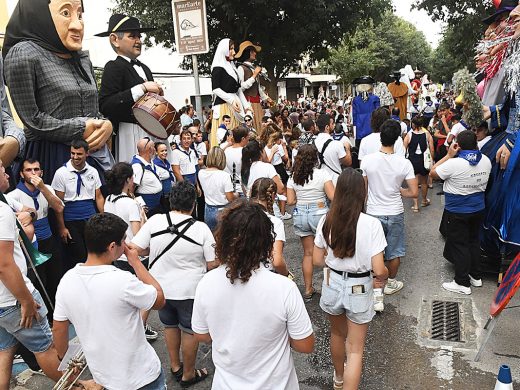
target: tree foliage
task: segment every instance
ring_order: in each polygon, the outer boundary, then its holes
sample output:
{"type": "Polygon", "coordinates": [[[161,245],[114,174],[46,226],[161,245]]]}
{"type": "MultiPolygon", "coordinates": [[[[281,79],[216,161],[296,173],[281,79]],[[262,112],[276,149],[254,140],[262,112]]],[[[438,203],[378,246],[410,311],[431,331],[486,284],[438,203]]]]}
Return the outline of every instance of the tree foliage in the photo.
{"type": "Polygon", "coordinates": [[[328,61],[334,72],[347,82],[351,81],[355,78],[367,74],[372,76],[379,80],[389,80],[389,74],[409,64],[420,69],[425,72],[430,73],[430,61],[431,49],[423,33],[418,31],[412,24],[403,20],[391,12],[386,12],[379,22],[370,20],[360,24],[354,33],[345,35],[339,47],[331,50],[328,61]]]}
{"type": "MultiPolygon", "coordinates": [[[[382,12],[390,7],[389,2],[382,0],[253,0],[245,2],[241,0],[207,0],[208,31],[210,42],[210,52],[198,58],[199,66],[203,72],[208,73],[214,51],[221,38],[230,38],[239,43],[247,39],[261,44],[262,50],[259,59],[264,67],[276,78],[283,76],[307,54],[311,60],[319,60],[328,56],[328,46],[336,44],[346,31],[354,31],[359,21],[373,18],[377,20],[382,12]]],[[[154,26],[158,29],[149,34],[155,42],[164,44],[168,48],[175,49],[175,42],[172,18],[171,2],[164,0],[116,0],[116,10],[139,18],[142,24],[154,26]]],[[[186,57],[184,65],[190,67],[190,58],[186,57]]],[[[146,44],[151,44],[151,40],[147,39],[146,44]]]]}

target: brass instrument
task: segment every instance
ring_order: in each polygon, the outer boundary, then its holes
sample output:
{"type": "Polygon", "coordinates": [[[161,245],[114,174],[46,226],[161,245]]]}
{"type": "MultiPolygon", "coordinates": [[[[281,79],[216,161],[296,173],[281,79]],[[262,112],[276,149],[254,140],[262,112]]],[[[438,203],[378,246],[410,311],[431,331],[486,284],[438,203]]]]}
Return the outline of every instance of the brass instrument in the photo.
{"type": "Polygon", "coordinates": [[[58,382],[54,385],[53,390],[69,390],[73,388],[76,383],[87,367],[86,359],[82,350],[79,350],[75,356],[71,358],[67,364],[67,369],[62,376],[58,382]],[[69,382],[76,373],[77,375],[73,380],[69,382]]]}
{"type": "MultiPolygon", "coordinates": [[[[266,69],[262,67],[262,70],[259,75],[266,81],[269,82],[271,82],[271,80],[268,76],[267,70],[266,69]]],[[[254,72],[255,68],[255,67],[256,66],[245,63],[240,62],[236,62],[236,65],[242,65],[254,72]]]]}

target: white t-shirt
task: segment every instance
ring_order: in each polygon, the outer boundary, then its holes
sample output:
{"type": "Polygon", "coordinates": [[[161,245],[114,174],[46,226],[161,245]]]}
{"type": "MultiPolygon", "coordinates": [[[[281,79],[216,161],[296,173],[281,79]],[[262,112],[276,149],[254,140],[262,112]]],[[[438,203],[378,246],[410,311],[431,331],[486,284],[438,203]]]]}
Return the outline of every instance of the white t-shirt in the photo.
{"type": "Polygon", "coordinates": [[[323,226],[325,222],[326,215],[322,217],[318,225],[314,242],[316,247],[327,250],[327,255],[325,261],[328,267],[343,272],[360,273],[373,270],[371,261],[372,257],[384,251],[387,244],[381,222],[377,219],[362,212],[359,217],[356,229],[356,236],[355,253],[353,257],[347,258],[338,258],[334,256],[333,251],[326,243],[323,233],[323,226]]]}
{"type": "MultiPolygon", "coordinates": [[[[166,299],[181,300],[194,299],[196,286],[207,270],[206,262],[215,261],[215,253],[213,245],[215,240],[208,226],[202,222],[197,221],[183,234],[201,245],[199,246],[181,238],[152,266],[150,272],[160,284],[164,292],[166,299]]],[[[162,214],[152,216],[141,228],[131,242],[143,249],[150,248],[150,265],[161,252],[171,243],[175,236],[167,233],[151,238],[151,234],[168,229],[167,215],[162,214]]],[[[170,212],[171,220],[174,225],[192,217],[174,212],[170,212]]],[[[182,225],[179,230],[183,230],[182,225]]]]}
{"type": "MultiPolygon", "coordinates": [[[[228,130],[227,128],[219,127],[217,130],[217,143],[220,144],[224,137],[228,132],[228,130]]],[[[225,139],[224,142],[226,141],[225,139]]]]}
{"type": "MultiPolygon", "coordinates": [[[[382,146],[381,142],[380,133],[371,133],[362,139],[361,143],[359,148],[358,159],[361,160],[366,156],[373,153],[379,152],[382,146]]],[[[402,138],[398,137],[394,145],[394,153],[401,156],[405,157],[405,151],[402,138]]]]}
{"type": "Polygon", "coordinates": [[[197,152],[199,156],[199,158],[208,154],[207,152],[207,148],[205,142],[201,141],[203,142],[198,143],[194,143],[194,147],[197,152]]]}
{"type": "Polygon", "coordinates": [[[320,168],[314,168],[313,173],[313,178],[303,185],[295,184],[292,177],[288,180],[287,187],[292,189],[295,191],[298,204],[305,204],[321,202],[326,202],[327,198],[324,188],[325,187],[325,183],[332,180],[331,176],[327,170],[320,168]]]}
{"type": "Polygon", "coordinates": [[[454,125],[453,126],[447,136],[444,145],[448,146],[448,142],[447,142],[450,135],[454,136],[453,137],[452,142],[456,142],[458,134],[465,130],[467,129],[465,128],[461,122],[459,122],[454,125]]]}
{"type": "Polygon", "coordinates": [[[228,147],[224,151],[226,158],[226,166],[225,171],[230,174],[232,178],[235,182],[235,188],[237,192],[242,193],[241,180],[242,151],[244,147],[228,147]],[[233,164],[235,164],[235,168],[233,170],[233,164]]]}
{"type": "MultiPolygon", "coordinates": [[[[162,191],[162,184],[158,176],[152,172],[148,169],[143,169],[140,163],[133,163],[132,167],[134,174],[134,183],[139,186],[136,192],[140,194],[156,194],[162,191]]],[[[157,170],[153,162],[150,163],[145,160],[139,156],[135,156],[145,167],[149,165],[157,174],[157,170]]]]}
{"type": "Polygon", "coordinates": [[[367,214],[382,216],[397,215],[404,212],[404,208],[400,191],[403,181],[415,178],[413,167],[410,161],[402,156],[395,154],[388,154],[378,152],[366,156],[362,161],[360,167],[363,171],[363,176],[368,177],[368,189],[367,214]]]}
{"type": "Polygon", "coordinates": [[[299,387],[288,338],[299,340],[309,337],[313,332],[311,323],[300,293],[295,283],[283,276],[275,274],[264,267],[255,270],[247,283],[237,281],[232,285],[226,275],[226,266],[221,266],[206,274],[198,285],[193,309],[192,324],[193,331],[200,334],[211,333],[213,347],[212,354],[215,370],[212,388],[222,390],[235,390],[239,389],[256,390],[275,390],[298,389],[299,387]]]}
{"type": "MultiPolygon", "coordinates": [[[[131,222],[140,222],[141,220],[140,207],[136,200],[130,197],[125,193],[116,195],[112,194],[107,197],[104,206],[104,211],[118,216],[125,221],[128,225],[126,232],[126,237],[125,242],[130,243],[134,236],[131,227],[131,222]]],[[[126,257],[123,253],[122,255],[118,260],[128,261],[126,257]]]]}
{"type": "MultiPolygon", "coordinates": [[[[332,178],[334,184],[336,184],[337,179],[342,171],[340,160],[346,156],[346,151],[344,146],[342,142],[338,141],[332,140],[327,147],[323,155],[324,160],[326,164],[321,167],[328,171],[332,178]]],[[[316,138],[314,143],[319,153],[321,153],[326,141],[333,138],[329,134],[325,133],[319,133],[316,138]]]]}
{"type": "Polygon", "coordinates": [[[491,162],[487,156],[482,155],[482,158],[478,164],[473,166],[465,160],[461,158],[451,158],[435,168],[439,177],[444,180],[443,189],[445,193],[460,195],[468,195],[485,191],[491,169],[491,162]]]}
{"type": "Polygon", "coordinates": [[[55,173],[52,183],[52,188],[56,191],[64,192],[64,201],[67,202],[85,200],[95,200],[95,191],[101,187],[101,183],[99,175],[96,169],[86,163],[84,168],[85,172],[81,174],[81,179],[80,194],[77,196],[77,184],[78,178],[75,172],[79,172],[72,166],[70,159],[64,167],[60,167],[55,173]]]}
{"type": "MultiPolygon", "coordinates": [[[[20,203],[25,206],[30,208],[35,209],[35,205],[32,197],[28,195],[16,187],[14,190],[4,196],[8,199],[12,199],[20,203]]],[[[37,219],[41,219],[47,217],[48,213],[49,205],[44,195],[40,192],[37,198],[38,203],[39,207],[36,211],[37,215],[37,219]]],[[[50,192],[55,195],[54,189],[49,185],[45,185],[50,192]]]]}
{"type": "Polygon", "coordinates": [[[203,169],[199,171],[198,177],[200,184],[204,193],[205,203],[212,206],[223,206],[229,203],[225,194],[227,192],[233,192],[233,184],[231,180],[231,176],[226,172],[221,170],[203,169]]]}
{"type": "Polygon", "coordinates": [[[198,159],[196,155],[194,150],[190,148],[186,151],[180,147],[173,151],[172,161],[172,165],[176,165],[180,167],[180,171],[182,175],[188,175],[196,173],[196,167],[198,163],[198,159]]]}
{"type": "Polygon", "coordinates": [[[252,186],[257,179],[262,178],[269,178],[273,179],[274,177],[278,175],[273,165],[262,161],[257,161],[252,163],[250,170],[250,173],[247,185],[247,192],[249,196],[252,186]]]}
{"type": "Polygon", "coordinates": [[[154,164],[155,166],[156,172],[158,176],[161,181],[165,180],[170,179],[170,174],[168,170],[158,165],[154,164]]]}
{"type": "MultiPolygon", "coordinates": [[[[0,241],[14,242],[13,258],[16,264],[20,270],[26,286],[31,293],[34,291],[34,287],[31,282],[27,277],[27,268],[26,261],[19,243],[19,232],[16,223],[16,217],[10,206],[0,201],[0,241]]],[[[0,307],[16,306],[17,300],[0,279],[0,307]]]]}
{"type": "Polygon", "coordinates": [[[79,264],[64,275],[59,284],[56,295],[56,306],[54,312],[54,321],[69,321],[73,324],[84,352],[88,366],[95,381],[109,390],[124,390],[141,388],[157,379],[161,371],[161,363],[152,346],[146,340],[140,310],[149,310],[153,305],[157,297],[157,290],[152,286],[143,283],[130,273],[118,269],[111,265],[89,266],[79,264]]]}
{"type": "Polygon", "coordinates": [[[286,240],[284,225],[283,221],[279,218],[266,212],[266,214],[272,223],[274,228],[275,237],[275,241],[281,241],[285,242],[286,240]]]}
{"type": "MultiPolygon", "coordinates": [[[[278,149],[274,154],[270,163],[274,166],[284,163],[283,162],[282,158],[286,155],[285,154],[282,144],[278,145],[278,149]]],[[[271,155],[272,148],[274,148],[274,145],[270,148],[266,145],[264,149],[267,156],[271,155]]]]}
{"type": "Polygon", "coordinates": [[[486,143],[490,141],[492,137],[488,135],[483,139],[477,142],[478,146],[478,149],[481,150],[484,146],[486,143]]]}

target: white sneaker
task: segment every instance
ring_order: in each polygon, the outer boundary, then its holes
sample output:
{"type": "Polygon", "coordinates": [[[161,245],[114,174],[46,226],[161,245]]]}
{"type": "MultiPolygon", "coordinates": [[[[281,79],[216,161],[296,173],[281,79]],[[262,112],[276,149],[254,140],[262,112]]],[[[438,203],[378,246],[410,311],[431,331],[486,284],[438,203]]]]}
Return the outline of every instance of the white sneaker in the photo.
{"type": "Polygon", "coordinates": [[[393,294],[401,290],[404,286],[403,282],[392,279],[389,278],[387,283],[385,287],[384,288],[384,294],[389,295],[393,294]]]}
{"type": "Polygon", "coordinates": [[[476,287],[482,287],[483,283],[482,284],[482,279],[474,279],[470,274],[469,277],[471,286],[476,287]]]}
{"type": "Polygon", "coordinates": [[[285,213],[285,214],[281,216],[281,219],[284,220],[288,220],[292,218],[292,215],[286,212],[285,213]]]}
{"type": "Polygon", "coordinates": [[[384,296],[383,292],[381,288],[375,288],[373,291],[374,310],[377,312],[383,312],[384,310],[384,296]]]}
{"type": "Polygon", "coordinates": [[[442,284],[442,287],[446,290],[456,293],[460,294],[469,295],[471,294],[471,288],[469,287],[462,286],[457,283],[454,281],[450,282],[446,282],[442,284]]]}

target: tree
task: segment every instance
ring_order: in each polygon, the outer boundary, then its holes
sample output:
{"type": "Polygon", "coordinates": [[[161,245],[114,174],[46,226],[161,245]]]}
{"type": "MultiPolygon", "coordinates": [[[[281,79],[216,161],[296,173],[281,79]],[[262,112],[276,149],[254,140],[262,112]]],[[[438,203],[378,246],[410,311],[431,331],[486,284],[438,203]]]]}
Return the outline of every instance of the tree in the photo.
{"type": "Polygon", "coordinates": [[[379,22],[371,21],[360,24],[354,33],[345,35],[340,46],[331,50],[330,56],[328,60],[334,72],[348,83],[357,77],[368,74],[379,80],[389,80],[389,74],[409,64],[420,69],[424,72],[430,72],[430,60],[431,50],[423,34],[416,29],[412,24],[405,21],[391,12],[386,12],[379,22]]]}
{"type": "MultiPolygon", "coordinates": [[[[312,60],[319,60],[328,56],[328,46],[333,45],[340,40],[345,31],[354,31],[359,21],[371,18],[377,20],[382,12],[390,7],[389,2],[382,0],[263,0],[253,0],[246,2],[239,0],[207,0],[208,31],[210,42],[210,52],[197,58],[202,72],[208,74],[214,51],[221,38],[230,38],[239,43],[247,39],[261,44],[262,50],[258,58],[274,81],[282,77],[306,55],[312,60]]],[[[162,43],[168,48],[175,49],[175,42],[170,1],[162,0],[116,0],[117,5],[116,10],[130,15],[138,16],[142,24],[154,26],[158,29],[149,34],[157,43],[162,43]]],[[[191,58],[185,57],[184,66],[190,67],[191,58]]],[[[149,45],[153,42],[148,37],[145,43],[149,45]]]]}

